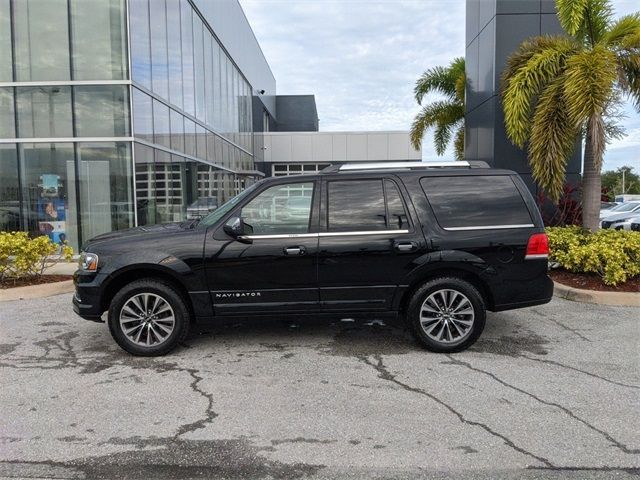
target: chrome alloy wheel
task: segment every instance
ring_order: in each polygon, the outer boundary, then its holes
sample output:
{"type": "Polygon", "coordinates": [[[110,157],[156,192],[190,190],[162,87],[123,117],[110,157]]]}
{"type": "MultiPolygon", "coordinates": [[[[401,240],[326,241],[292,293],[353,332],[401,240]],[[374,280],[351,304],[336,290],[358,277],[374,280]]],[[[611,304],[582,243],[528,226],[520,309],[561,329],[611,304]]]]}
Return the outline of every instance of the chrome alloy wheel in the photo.
{"type": "Polygon", "coordinates": [[[420,310],[420,320],[421,328],[428,337],[437,342],[446,344],[457,343],[463,340],[471,333],[474,320],[474,308],[469,299],[459,291],[451,289],[442,289],[431,293],[423,303],[420,310]]]}
{"type": "Polygon", "coordinates": [[[122,331],[129,341],[137,345],[145,347],[156,346],[166,341],[174,330],[175,324],[175,317],[173,309],[165,299],[153,293],[141,293],[133,296],[126,301],[120,312],[119,320],[122,331]]]}

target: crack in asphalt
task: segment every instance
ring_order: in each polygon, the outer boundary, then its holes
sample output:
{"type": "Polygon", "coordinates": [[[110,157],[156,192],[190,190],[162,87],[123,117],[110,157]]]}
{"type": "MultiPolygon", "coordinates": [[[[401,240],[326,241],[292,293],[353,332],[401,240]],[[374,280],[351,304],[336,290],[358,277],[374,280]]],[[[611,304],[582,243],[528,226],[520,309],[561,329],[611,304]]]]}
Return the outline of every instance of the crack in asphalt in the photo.
{"type": "Polygon", "coordinates": [[[505,445],[522,454],[532,458],[550,468],[558,468],[546,458],[532,453],[517,445],[506,436],[497,432],[487,425],[483,423],[467,419],[464,415],[448,404],[439,398],[423,389],[411,386],[398,380],[395,375],[391,374],[388,369],[384,364],[381,355],[374,355],[373,357],[378,362],[374,364],[366,357],[359,357],[360,361],[374,368],[378,373],[379,378],[394,383],[404,389],[411,392],[426,396],[445,408],[458,418],[461,423],[468,425],[479,427],[491,435],[502,440],[505,445]]]}
{"type": "Polygon", "coordinates": [[[608,441],[614,446],[626,454],[636,454],[640,453],[640,449],[631,449],[626,445],[616,440],[607,432],[598,428],[582,418],[578,416],[566,407],[557,403],[545,400],[530,392],[510,384],[491,372],[475,367],[468,363],[454,358],[450,355],[446,355],[451,361],[447,363],[464,367],[475,372],[481,373],[491,378],[504,386],[526,395],[542,404],[559,409],[570,417],[603,436],[608,441]]]}
{"type": "Polygon", "coordinates": [[[203,377],[198,376],[199,370],[195,369],[183,369],[183,371],[188,372],[193,379],[190,385],[191,390],[205,398],[208,402],[204,418],[187,424],[181,425],[172,439],[176,440],[181,436],[199,429],[205,428],[206,425],[212,423],[213,421],[218,415],[213,409],[214,400],[213,399],[213,394],[203,391],[198,385],[203,379],[203,377]]]}
{"type": "Polygon", "coordinates": [[[563,329],[572,333],[583,340],[588,342],[592,342],[592,340],[583,335],[576,329],[570,327],[555,319],[548,316],[544,316],[545,319],[557,325],[563,329]]]}
{"type": "Polygon", "coordinates": [[[568,365],[553,360],[531,357],[524,354],[520,354],[517,356],[530,360],[542,363],[549,364],[575,371],[604,381],[609,383],[623,387],[635,389],[640,389],[640,385],[636,385],[624,383],[609,379],[605,377],[568,365]]]}

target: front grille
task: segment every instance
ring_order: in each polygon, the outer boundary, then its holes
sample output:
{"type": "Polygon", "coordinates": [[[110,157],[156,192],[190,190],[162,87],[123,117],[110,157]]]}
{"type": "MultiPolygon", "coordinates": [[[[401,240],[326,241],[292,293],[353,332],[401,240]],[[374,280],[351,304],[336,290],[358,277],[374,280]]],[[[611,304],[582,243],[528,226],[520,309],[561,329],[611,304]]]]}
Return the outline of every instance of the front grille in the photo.
{"type": "Polygon", "coordinates": [[[613,222],[605,221],[603,221],[601,225],[603,229],[607,229],[610,228],[613,222]]]}

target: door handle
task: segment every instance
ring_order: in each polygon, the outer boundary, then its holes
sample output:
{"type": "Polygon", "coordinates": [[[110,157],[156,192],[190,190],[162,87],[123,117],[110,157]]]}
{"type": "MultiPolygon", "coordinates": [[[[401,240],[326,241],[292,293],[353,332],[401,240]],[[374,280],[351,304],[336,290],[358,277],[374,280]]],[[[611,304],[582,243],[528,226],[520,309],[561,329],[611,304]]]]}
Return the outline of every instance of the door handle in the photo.
{"type": "Polygon", "coordinates": [[[283,249],[285,255],[295,256],[296,255],[305,255],[306,253],[306,248],[303,246],[298,246],[294,247],[286,247],[283,249]]]}
{"type": "Polygon", "coordinates": [[[409,252],[417,249],[417,243],[415,242],[399,242],[395,244],[395,249],[400,252],[409,252]]]}

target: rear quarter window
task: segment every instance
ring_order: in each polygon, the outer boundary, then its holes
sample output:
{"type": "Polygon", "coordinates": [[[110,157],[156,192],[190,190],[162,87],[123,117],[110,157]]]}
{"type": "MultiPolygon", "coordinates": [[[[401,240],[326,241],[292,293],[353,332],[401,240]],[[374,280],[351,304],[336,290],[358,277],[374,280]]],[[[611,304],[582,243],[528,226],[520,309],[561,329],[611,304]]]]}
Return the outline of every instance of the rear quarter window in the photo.
{"type": "Polygon", "coordinates": [[[421,185],[441,227],[448,229],[465,229],[516,226],[533,226],[532,219],[524,200],[510,176],[452,176],[448,177],[425,177],[420,180],[421,185]]]}

